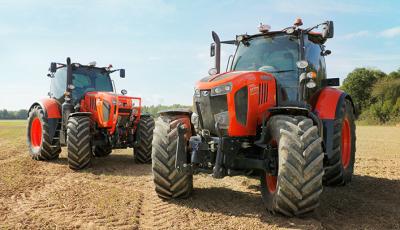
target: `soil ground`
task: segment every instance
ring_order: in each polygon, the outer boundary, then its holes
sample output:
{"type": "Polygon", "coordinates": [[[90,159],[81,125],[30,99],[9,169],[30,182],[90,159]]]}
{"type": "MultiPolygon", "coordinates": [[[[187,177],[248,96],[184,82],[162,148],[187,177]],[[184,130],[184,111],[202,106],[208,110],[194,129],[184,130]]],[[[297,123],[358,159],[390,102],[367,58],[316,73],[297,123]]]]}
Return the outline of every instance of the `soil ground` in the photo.
{"type": "Polygon", "coordinates": [[[166,202],[155,196],[150,166],[133,163],[132,150],[115,151],[108,157],[94,159],[91,167],[78,173],[68,169],[65,148],[58,160],[47,162],[30,160],[26,145],[25,122],[8,122],[0,121],[0,229],[18,228],[27,229],[74,229],[78,228],[93,229],[125,228],[130,229],[314,229],[400,229],[400,127],[357,126],[357,156],[354,176],[352,183],[344,187],[325,188],[321,198],[321,206],[314,212],[304,218],[289,218],[269,214],[263,209],[259,187],[259,180],[255,178],[237,177],[229,177],[219,180],[212,179],[207,175],[195,175],[193,196],[187,199],[166,202]]]}

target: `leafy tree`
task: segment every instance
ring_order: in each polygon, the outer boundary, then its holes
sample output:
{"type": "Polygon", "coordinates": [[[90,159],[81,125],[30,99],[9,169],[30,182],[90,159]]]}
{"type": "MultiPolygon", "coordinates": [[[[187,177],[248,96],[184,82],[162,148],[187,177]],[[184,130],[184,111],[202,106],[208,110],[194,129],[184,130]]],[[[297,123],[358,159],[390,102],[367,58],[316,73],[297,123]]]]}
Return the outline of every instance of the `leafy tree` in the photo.
{"type": "Polygon", "coordinates": [[[347,77],[344,81],[341,89],[350,94],[355,103],[360,106],[362,110],[366,108],[370,105],[371,101],[371,93],[373,85],[380,79],[384,78],[386,75],[385,73],[379,70],[370,69],[364,68],[357,68],[350,73],[349,73],[347,77]]]}
{"type": "Polygon", "coordinates": [[[158,112],[163,110],[172,109],[181,108],[192,109],[192,106],[176,104],[168,106],[164,105],[160,105],[154,106],[155,105],[148,106],[144,106],[142,112],[143,113],[148,113],[152,115],[153,117],[157,117],[158,116],[158,112]]]}

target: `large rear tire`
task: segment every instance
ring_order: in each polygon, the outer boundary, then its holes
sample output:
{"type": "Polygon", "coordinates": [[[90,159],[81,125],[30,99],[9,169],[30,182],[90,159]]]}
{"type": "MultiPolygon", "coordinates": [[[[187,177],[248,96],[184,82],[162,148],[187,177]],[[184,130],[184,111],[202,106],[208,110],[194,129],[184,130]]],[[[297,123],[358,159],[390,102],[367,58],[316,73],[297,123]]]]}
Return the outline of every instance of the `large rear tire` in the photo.
{"type": "Polygon", "coordinates": [[[86,116],[75,116],[68,119],[67,130],[67,141],[68,159],[69,167],[74,170],[79,170],[84,168],[88,166],[91,160],[92,156],[91,140],[90,125],[90,118],[86,116]]]}
{"type": "Polygon", "coordinates": [[[35,106],[29,113],[28,119],[27,134],[27,142],[29,150],[30,155],[32,159],[39,160],[50,160],[58,158],[59,154],[61,151],[61,147],[58,139],[51,140],[49,133],[49,124],[47,118],[45,117],[43,109],[39,106],[35,106]]]}
{"type": "Polygon", "coordinates": [[[352,177],[354,170],[355,157],[356,145],[355,122],[354,111],[350,101],[345,99],[345,102],[342,106],[341,111],[342,117],[336,120],[333,137],[333,153],[331,159],[327,159],[327,166],[325,167],[324,184],[330,186],[344,185],[351,182],[352,177]]]}
{"type": "MultiPolygon", "coordinates": [[[[178,133],[178,124],[186,124],[186,128],[190,131],[190,127],[187,127],[187,124],[190,124],[190,117],[185,115],[176,115],[174,116],[160,116],[156,121],[152,146],[152,168],[155,186],[155,190],[159,197],[166,199],[178,198],[186,198],[191,194],[193,187],[193,178],[191,173],[184,171],[178,171],[175,167],[176,153],[178,133]]],[[[191,136],[187,133],[186,137],[191,136]]]]}
{"type": "Polygon", "coordinates": [[[151,163],[152,148],[153,132],[155,124],[154,120],[151,116],[143,115],[145,116],[141,116],[138,129],[137,131],[139,136],[140,141],[139,142],[137,146],[135,146],[134,151],[134,159],[136,163],[151,163]]]}
{"type": "Polygon", "coordinates": [[[268,127],[271,138],[270,143],[278,148],[278,172],[277,176],[263,173],[261,177],[261,189],[263,201],[267,209],[273,213],[280,213],[289,216],[297,216],[314,210],[319,204],[319,197],[322,191],[323,161],[324,155],[322,147],[322,140],[319,135],[317,126],[314,126],[311,119],[301,116],[292,117],[294,116],[276,115],[271,118],[268,123],[268,127]]]}

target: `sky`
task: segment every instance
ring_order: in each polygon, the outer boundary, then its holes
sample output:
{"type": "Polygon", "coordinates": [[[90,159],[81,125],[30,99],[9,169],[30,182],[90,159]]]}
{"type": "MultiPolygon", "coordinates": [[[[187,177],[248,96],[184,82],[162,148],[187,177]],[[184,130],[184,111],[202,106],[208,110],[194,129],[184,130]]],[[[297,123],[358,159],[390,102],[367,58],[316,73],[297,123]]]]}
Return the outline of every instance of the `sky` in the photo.
{"type": "MultiPolygon", "coordinates": [[[[386,73],[400,69],[400,19],[399,15],[400,1],[369,1],[365,0],[327,1],[305,0],[281,1],[241,1],[227,0],[215,1],[211,0],[185,1],[144,0],[52,1],[48,0],[32,1],[0,0],[0,108],[9,110],[26,109],[37,99],[45,98],[49,90],[50,78],[46,77],[50,62],[65,62],[66,57],[71,57],[72,61],[86,64],[95,60],[100,67],[111,64],[116,68],[126,68],[126,79],[120,79],[117,73],[113,77],[117,90],[126,89],[129,95],[142,97],[144,105],[171,104],[191,104],[195,81],[208,75],[208,71],[213,65],[213,59],[209,57],[212,30],[217,32],[222,40],[234,39],[236,34],[255,33],[260,22],[271,25],[272,30],[279,30],[291,25],[296,17],[303,18],[304,27],[309,27],[327,20],[335,21],[335,36],[325,44],[333,53],[326,58],[328,77],[338,77],[343,80],[355,67],[379,68],[386,73]]],[[[226,67],[226,58],[233,52],[232,48],[223,49],[222,67],[226,67]]]]}

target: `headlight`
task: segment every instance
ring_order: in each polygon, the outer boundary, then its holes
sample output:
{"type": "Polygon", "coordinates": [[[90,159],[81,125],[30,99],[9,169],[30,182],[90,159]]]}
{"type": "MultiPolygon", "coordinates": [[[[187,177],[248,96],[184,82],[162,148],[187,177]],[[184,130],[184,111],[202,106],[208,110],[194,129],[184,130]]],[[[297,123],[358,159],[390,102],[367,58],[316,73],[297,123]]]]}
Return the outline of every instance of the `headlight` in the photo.
{"type": "Polygon", "coordinates": [[[222,85],[212,88],[211,92],[211,96],[225,95],[225,94],[229,93],[232,89],[232,83],[229,83],[222,85]]]}
{"type": "Polygon", "coordinates": [[[196,97],[200,97],[200,89],[195,89],[194,97],[195,96],[196,97]]]}
{"type": "Polygon", "coordinates": [[[215,122],[217,122],[219,126],[220,129],[228,129],[229,125],[229,116],[228,111],[224,111],[226,112],[222,112],[214,115],[215,122]]]}

